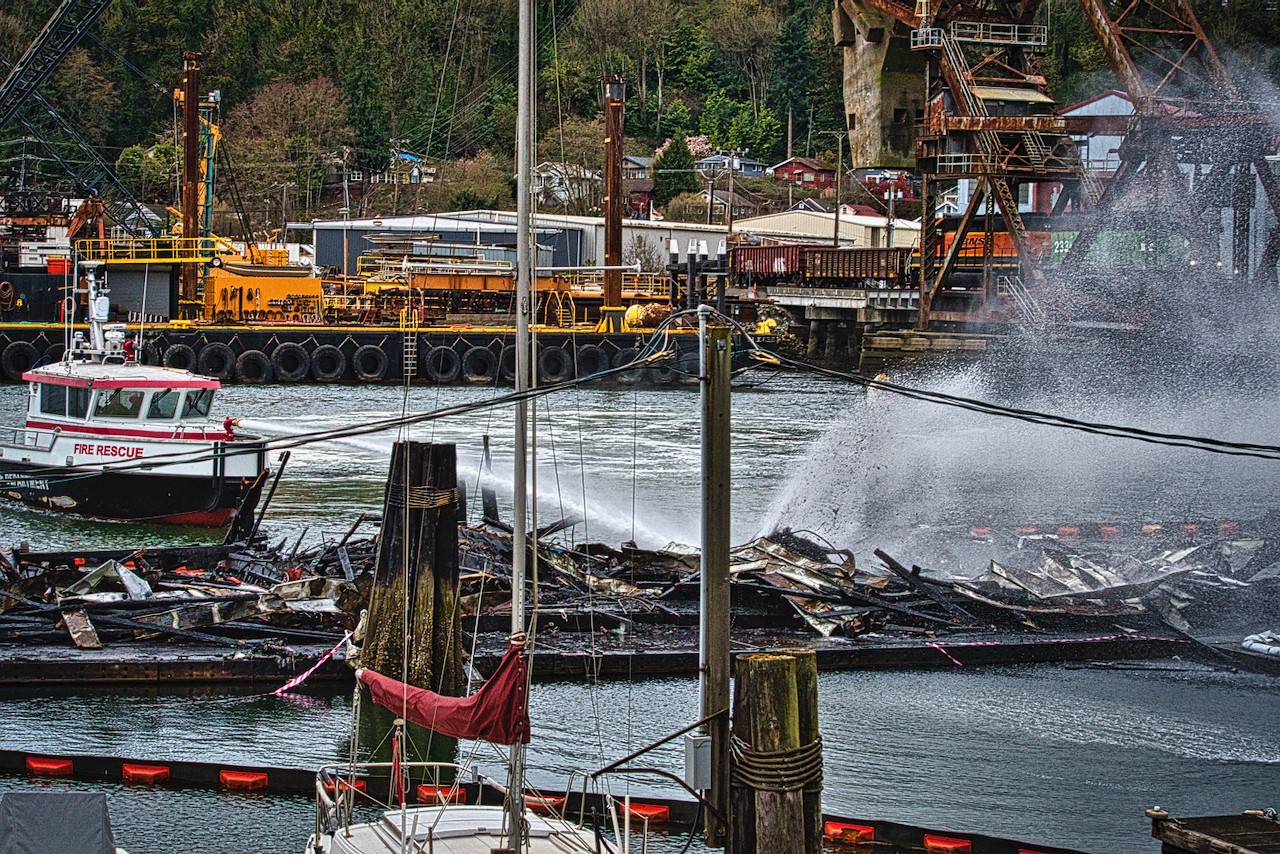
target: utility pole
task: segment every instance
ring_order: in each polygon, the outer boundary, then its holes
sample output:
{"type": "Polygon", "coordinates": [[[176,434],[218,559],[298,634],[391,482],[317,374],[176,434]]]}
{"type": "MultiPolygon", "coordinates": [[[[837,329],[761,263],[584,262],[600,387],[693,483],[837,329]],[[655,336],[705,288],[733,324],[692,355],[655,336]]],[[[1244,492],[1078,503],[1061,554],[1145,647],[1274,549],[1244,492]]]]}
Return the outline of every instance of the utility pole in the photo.
{"type": "Polygon", "coordinates": [[[843,165],[843,134],[837,134],[838,146],[838,157],[835,181],[835,202],[833,248],[840,248],[840,232],[841,196],[843,165]]]}
{"type": "MultiPolygon", "coordinates": [[[[182,212],[184,241],[190,241],[200,236],[199,211],[200,152],[199,137],[200,53],[186,51],[183,55],[182,124],[182,149],[183,159],[182,182],[182,212]]],[[[188,309],[181,308],[183,302],[190,304],[196,300],[198,285],[198,265],[186,262],[181,269],[180,316],[186,318],[188,309]]],[[[191,242],[186,245],[194,247],[197,243],[191,242]]]]}
{"type": "Polygon", "coordinates": [[[733,230],[733,207],[735,195],[735,160],[738,155],[732,150],[729,155],[729,197],[727,201],[727,212],[726,216],[727,234],[731,234],[733,230]]]}
{"type": "Polygon", "coordinates": [[[898,192],[895,186],[897,178],[890,182],[888,193],[888,215],[886,228],[887,240],[887,248],[893,249],[895,246],[894,240],[895,236],[895,213],[894,208],[895,202],[895,198],[898,192]]]}
{"type": "Polygon", "coordinates": [[[715,173],[710,173],[707,178],[708,182],[708,199],[706,223],[709,227],[712,223],[712,214],[714,203],[714,195],[715,173]]]}
{"type": "Polygon", "coordinates": [[[601,314],[601,324],[604,332],[622,332],[625,311],[622,306],[622,226],[623,201],[622,171],[625,89],[624,77],[611,75],[605,78],[605,116],[604,221],[605,265],[601,314]]]}

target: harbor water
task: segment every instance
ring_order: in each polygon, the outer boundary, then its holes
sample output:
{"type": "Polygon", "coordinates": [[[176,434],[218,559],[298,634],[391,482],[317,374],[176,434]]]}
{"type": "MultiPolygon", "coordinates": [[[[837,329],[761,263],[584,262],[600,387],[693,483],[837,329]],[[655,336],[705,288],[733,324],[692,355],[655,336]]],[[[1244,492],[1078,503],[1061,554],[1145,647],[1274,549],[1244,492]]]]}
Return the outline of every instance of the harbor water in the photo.
{"type": "MultiPolygon", "coordinates": [[[[1140,667],[1036,666],[910,673],[823,673],[821,705],[827,764],[823,806],[830,812],[1010,837],[1104,854],[1158,850],[1141,810],[1158,804],[1178,816],[1267,808],[1280,783],[1280,715],[1271,678],[1215,670],[1175,661],[1140,667]]],[[[1146,518],[1163,514],[1257,514],[1268,508],[1273,471],[1167,449],[1141,454],[1094,437],[1059,439],[1069,451],[1053,454],[1031,426],[1003,436],[971,416],[892,406],[847,383],[795,375],[747,376],[734,393],[734,539],[740,543],[778,524],[807,529],[868,560],[874,547],[909,548],[923,532],[1002,519],[1011,525],[1067,513],[1146,518]],[[1022,482],[1037,455],[1053,473],[1074,471],[1071,477],[1022,482]],[[983,469],[980,457],[999,460],[1002,450],[1016,465],[1012,473],[983,469]],[[953,450],[976,446],[978,459],[953,450]],[[1167,469],[1157,485],[1147,475],[1167,469]]],[[[697,393],[686,389],[591,389],[561,393],[538,404],[538,524],[572,515],[586,518],[563,536],[574,542],[696,543],[698,495],[697,393]]],[[[294,698],[228,699],[233,688],[166,693],[90,690],[0,692],[0,746],[11,749],[306,767],[345,760],[351,746],[350,694],[316,689],[294,698]]],[[[456,442],[469,493],[477,495],[484,436],[491,437],[495,487],[510,512],[511,410],[495,409],[418,425],[409,430],[296,448],[264,523],[272,542],[341,537],[360,513],[379,514],[389,446],[395,438],[456,442]]],[[[151,789],[5,777],[0,788],[101,788],[108,793],[119,844],[135,854],[197,849],[208,854],[298,852],[314,821],[311,800],[171,788],[151,789]]],[[[575,770],[591,770],[696,719],[696,682],[673,679],[534,686],[531,782],[554,787],[575,770]]],[[[237,386],[224,389],[214,415],[244,418],[243,429],[277,437],[484,400],[505,390],[431,387],[237,386]]],[[[0,515],[0,542],[39,549],[200,542],[208,532],[73,520],[5,504],[0,515]]],[[[25,403],[24,386],[0,385],[0,423],[19,423],[25,403]]],[[[492,750],[463,745],[458,752],[499,777],[499,759],[492,750]]],[[[679,772],[683,755],[676,744],[657,753],[652,763],[679,772]]],[[[668,790],[636,780],[632,792],[668,790]]]]}

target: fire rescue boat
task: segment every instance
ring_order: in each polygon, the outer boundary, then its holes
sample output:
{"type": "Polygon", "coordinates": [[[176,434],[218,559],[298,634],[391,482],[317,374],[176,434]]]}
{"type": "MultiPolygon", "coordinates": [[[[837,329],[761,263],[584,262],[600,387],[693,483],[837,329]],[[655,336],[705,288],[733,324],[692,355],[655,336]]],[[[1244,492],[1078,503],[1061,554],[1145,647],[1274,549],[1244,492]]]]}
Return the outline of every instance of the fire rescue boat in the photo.
{"type": "Polygon", "coordinates": [[[0,429],[0,496],[37,508],[97,518],[213,527],[228,525],[243,504],[252,510],[267,476],[266,447],[261,437],[237,433],[232,418],[219,424],[208,417],[220,382],[185,371],[137,364],[124,324],[106,324],[110,307],[107,288],[98,285],[94,264],[85,266],[89,308],[89,342],[76,330],[61,362],[34,367],[22,375],[29,396],[25,427],[0,429]]]}

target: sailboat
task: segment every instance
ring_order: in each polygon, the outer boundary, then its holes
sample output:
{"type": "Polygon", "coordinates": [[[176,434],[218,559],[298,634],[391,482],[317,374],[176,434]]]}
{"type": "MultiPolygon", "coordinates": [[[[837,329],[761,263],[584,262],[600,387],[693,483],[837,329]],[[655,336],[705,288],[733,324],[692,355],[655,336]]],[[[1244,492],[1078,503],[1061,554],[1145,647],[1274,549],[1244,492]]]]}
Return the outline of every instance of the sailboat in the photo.
{"type": "MultiPolygon", "coordinates": [[[[402,759],[403,730],[393,743],[393,762],[323,767],[317,777],[317,825],[306,846],[306,854],[381,854],[446,851],[452,854],[487,854],[499,850],[537,854],[597,851],[599,843],[595,833],[564,819],[532,812],[524,794],[525,748],[530,732],[527,697],[529,670],[526,654],[524,590],[528,555],[528,405],[523,398],[515,406],[515,444],[511,643],[495,674],[475,693],[463,698],[446,697],[407,685],[366,668],[357,671],[358,680],[368,686],[375,701],[400,715],[397,728],[408,720],[450,737],[485,740],[510,747],[507,785],[485,779],[480,782],[502,796],[502,805],[456,804],[458,788],[434,789],[444,803],[408,806],[405,781],[409,773],[425,778],[469,773],[462,764],[434,762],[407,762],[402,759]],[[392,777],[387,808],[374,821],[352,822],[359,775],[392,777]]],[[[533,0],[520,0],[517,171],[516,392],[528,390],[532,364],[531,297],[534,263],[530,182],[533,169],[533,0]]]]}

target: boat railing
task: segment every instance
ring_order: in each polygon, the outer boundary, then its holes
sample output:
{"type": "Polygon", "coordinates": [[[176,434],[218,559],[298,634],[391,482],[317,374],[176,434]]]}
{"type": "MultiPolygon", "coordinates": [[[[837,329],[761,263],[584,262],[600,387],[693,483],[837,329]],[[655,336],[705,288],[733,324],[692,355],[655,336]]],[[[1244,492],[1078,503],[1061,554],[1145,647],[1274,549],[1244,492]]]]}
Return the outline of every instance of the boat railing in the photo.
{"type": "Polygon", "coordinates": [[[316,832],[330,834],[350,824],[357,798],[365,798],[370,805],[391,809],[394,791],[388,794],[388,802],[383,802],[355,785],[353,780],[369,776],[390,776],[394,767],[403,768],[414,780],[416,771],[422,771],[419,779],[439,788],[446,768],[454,772],[450,786],[459,785],[463,776],[470,776],[473,781],[488,782],[471,767],[449,762],[406,762],[395,765],[389,762],[378,763],[362,763],[322,766],[317,773],[315,786],[317,803],[316,818],[316,832]]]}
{"type": "Polygon", "coordinates": [[[0,427],[0,447],[46,452],[50,451],[61,430],[34,430],[26,428],[18,428],[0,427]]]}

